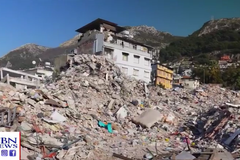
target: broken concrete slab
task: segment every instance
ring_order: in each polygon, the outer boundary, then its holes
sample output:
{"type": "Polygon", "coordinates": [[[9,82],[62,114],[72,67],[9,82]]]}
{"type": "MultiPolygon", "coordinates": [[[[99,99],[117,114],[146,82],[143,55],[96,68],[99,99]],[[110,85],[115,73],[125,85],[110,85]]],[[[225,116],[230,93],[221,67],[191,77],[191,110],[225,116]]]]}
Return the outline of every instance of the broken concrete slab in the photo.
{"type": "Polygon", "coordinates": [[[134,122],[143,126],[144,127],[150,128],[151,127],[157,122],[160,121],[163,117],[163,115],[157,110],[151,109],[149,109],[145,111],[140,115],[134,119],[133,120],[134,122]]]}
{"type": "Polygon", "coordinates": [[[110,109],[111,110],[115,102],[115,100],[113,99],[111,99],[108,105],[108,109],[110,109]]]}
{"type": "Polygon", "coordinates": [[[124,108],[126,107],[121,107],[116,113],[117,120],[118,119],[125,119],[127,117],[128,113],[128,111],[124,108]]]}

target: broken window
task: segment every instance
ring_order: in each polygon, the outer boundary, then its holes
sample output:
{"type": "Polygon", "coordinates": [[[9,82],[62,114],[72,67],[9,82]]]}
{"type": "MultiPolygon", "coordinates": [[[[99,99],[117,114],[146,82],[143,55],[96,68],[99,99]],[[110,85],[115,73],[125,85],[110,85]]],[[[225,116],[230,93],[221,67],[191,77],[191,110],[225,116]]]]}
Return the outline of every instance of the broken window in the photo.
{"type": "Polygon", "coordinates": [[[128,61],[128,58],[129,54],[127,53],[122,52],[122,60],[124,61],[128,61]]]}
{"type": "Polygon", "coordinates": [[[150,66],[150,59],[146,58],[144,58],[144,65],[146,66],[150,66]]]}
{"type": "Polygon", "coordinates": [[[109,59],[113,59],[113,54],[114,50],[109,48],[105,48],[104,50],[105,56],[106,54],[109,59]]]}
{"type": "Polygon", "coordinates": [[[139,64],[140,60],[140,56],[134,55],[134,63],[139,64]]]}
{"type": "Polygon", "coordinates": [[[133,69],[133,76],[138,76],[139,74],[139,70],[135,69],[133,69]]]}

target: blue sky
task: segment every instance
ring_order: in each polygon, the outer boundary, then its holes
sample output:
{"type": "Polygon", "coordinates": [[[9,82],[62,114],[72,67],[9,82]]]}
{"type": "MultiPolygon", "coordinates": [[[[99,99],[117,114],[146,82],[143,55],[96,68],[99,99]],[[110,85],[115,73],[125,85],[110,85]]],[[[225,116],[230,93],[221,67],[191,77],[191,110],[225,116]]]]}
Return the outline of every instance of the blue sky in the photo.
{"type": "Polygon", "coordinates": [[[217,18],[223,18],[240,17],[240,0],[0,0],[0,57],[13,49],[27,43],[34,43],[45,46],[54,47],[76,35],[76,29],[97,18],[102,18],[116,23],[123,26],[129,26],[144,25],[153,26],[161,31],[166,31],[174,35],[186,36],[190,34],[201,27],[203,23],[211,19],[211,15],[217,18]]]}

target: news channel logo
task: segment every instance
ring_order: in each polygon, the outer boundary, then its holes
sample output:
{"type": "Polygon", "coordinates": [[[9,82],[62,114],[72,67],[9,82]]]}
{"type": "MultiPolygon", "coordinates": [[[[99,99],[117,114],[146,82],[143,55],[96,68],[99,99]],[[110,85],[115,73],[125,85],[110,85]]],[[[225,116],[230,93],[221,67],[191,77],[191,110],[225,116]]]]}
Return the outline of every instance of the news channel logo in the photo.
{"type": "Polygon", "coordinates": [[[0,159],[9,160],[20,160],[20,153],[21,149],[20,142],[20,132],[0,132],[0,159]]]}

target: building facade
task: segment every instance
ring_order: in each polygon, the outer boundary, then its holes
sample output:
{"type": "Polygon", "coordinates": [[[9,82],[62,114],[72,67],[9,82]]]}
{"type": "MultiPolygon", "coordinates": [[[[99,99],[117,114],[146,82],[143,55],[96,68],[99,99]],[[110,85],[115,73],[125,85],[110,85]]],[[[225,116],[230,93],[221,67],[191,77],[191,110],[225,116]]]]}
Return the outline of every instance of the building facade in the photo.
{"type": "Polygon", "coordinates": [[[173,84],[172,82],[173,86],[180,86],[181,85],[181,81],[182,75],[181,77],[178,73],[177,75],[173,75],[173,84]]]}
{"type": "Polygon", "coordinates": [[[173,78],[173,86],[176,87],[182,87],[190,89],[195,89],[199,87],[200,85],[200,81],[199,81],[200,79],[196,77],[197,78],[193,78],[190,76],[185,76],[175,75],[173,78]]]}
{"type": "Polygon", "coordinates": [[[194,79],[189,76],[184,76],[181,78],[181,82],[180,82],[183,87],[186,88],[191,89],[195,89],[199,87],[200,85],[199,79],[194,79]]]}
{"type": "Polygon", "coordinates": [[[77,50],[75,50],[76,54],[90,54],[103,55],[110,59],[112,59],[116,65],[117,65],[121,68],[122,72],[129,76],[134,77],[137,79],[142,80],[149,83],[151,79],[151,70],[152,70],[151,66],[152,54],[155,53],[153,48],[147,45],[137,42],[132,39],[133,38],[125,28],[121,27],[114,23],[102,19],[98,19],[82,27],[77,30],[81,35],[79,39],[78,44],[77,50]]]}
{"type": "Polygon", "coordinates": [[[155,84],[155,85],[159,85],[162,84],[166,89],[170,89],[172,88],[173,74],[173,70],[170,69],[164,66],[157,64],[153,64],[152,67],[152,73],[153,79],[152,79],[155,84]]]}

